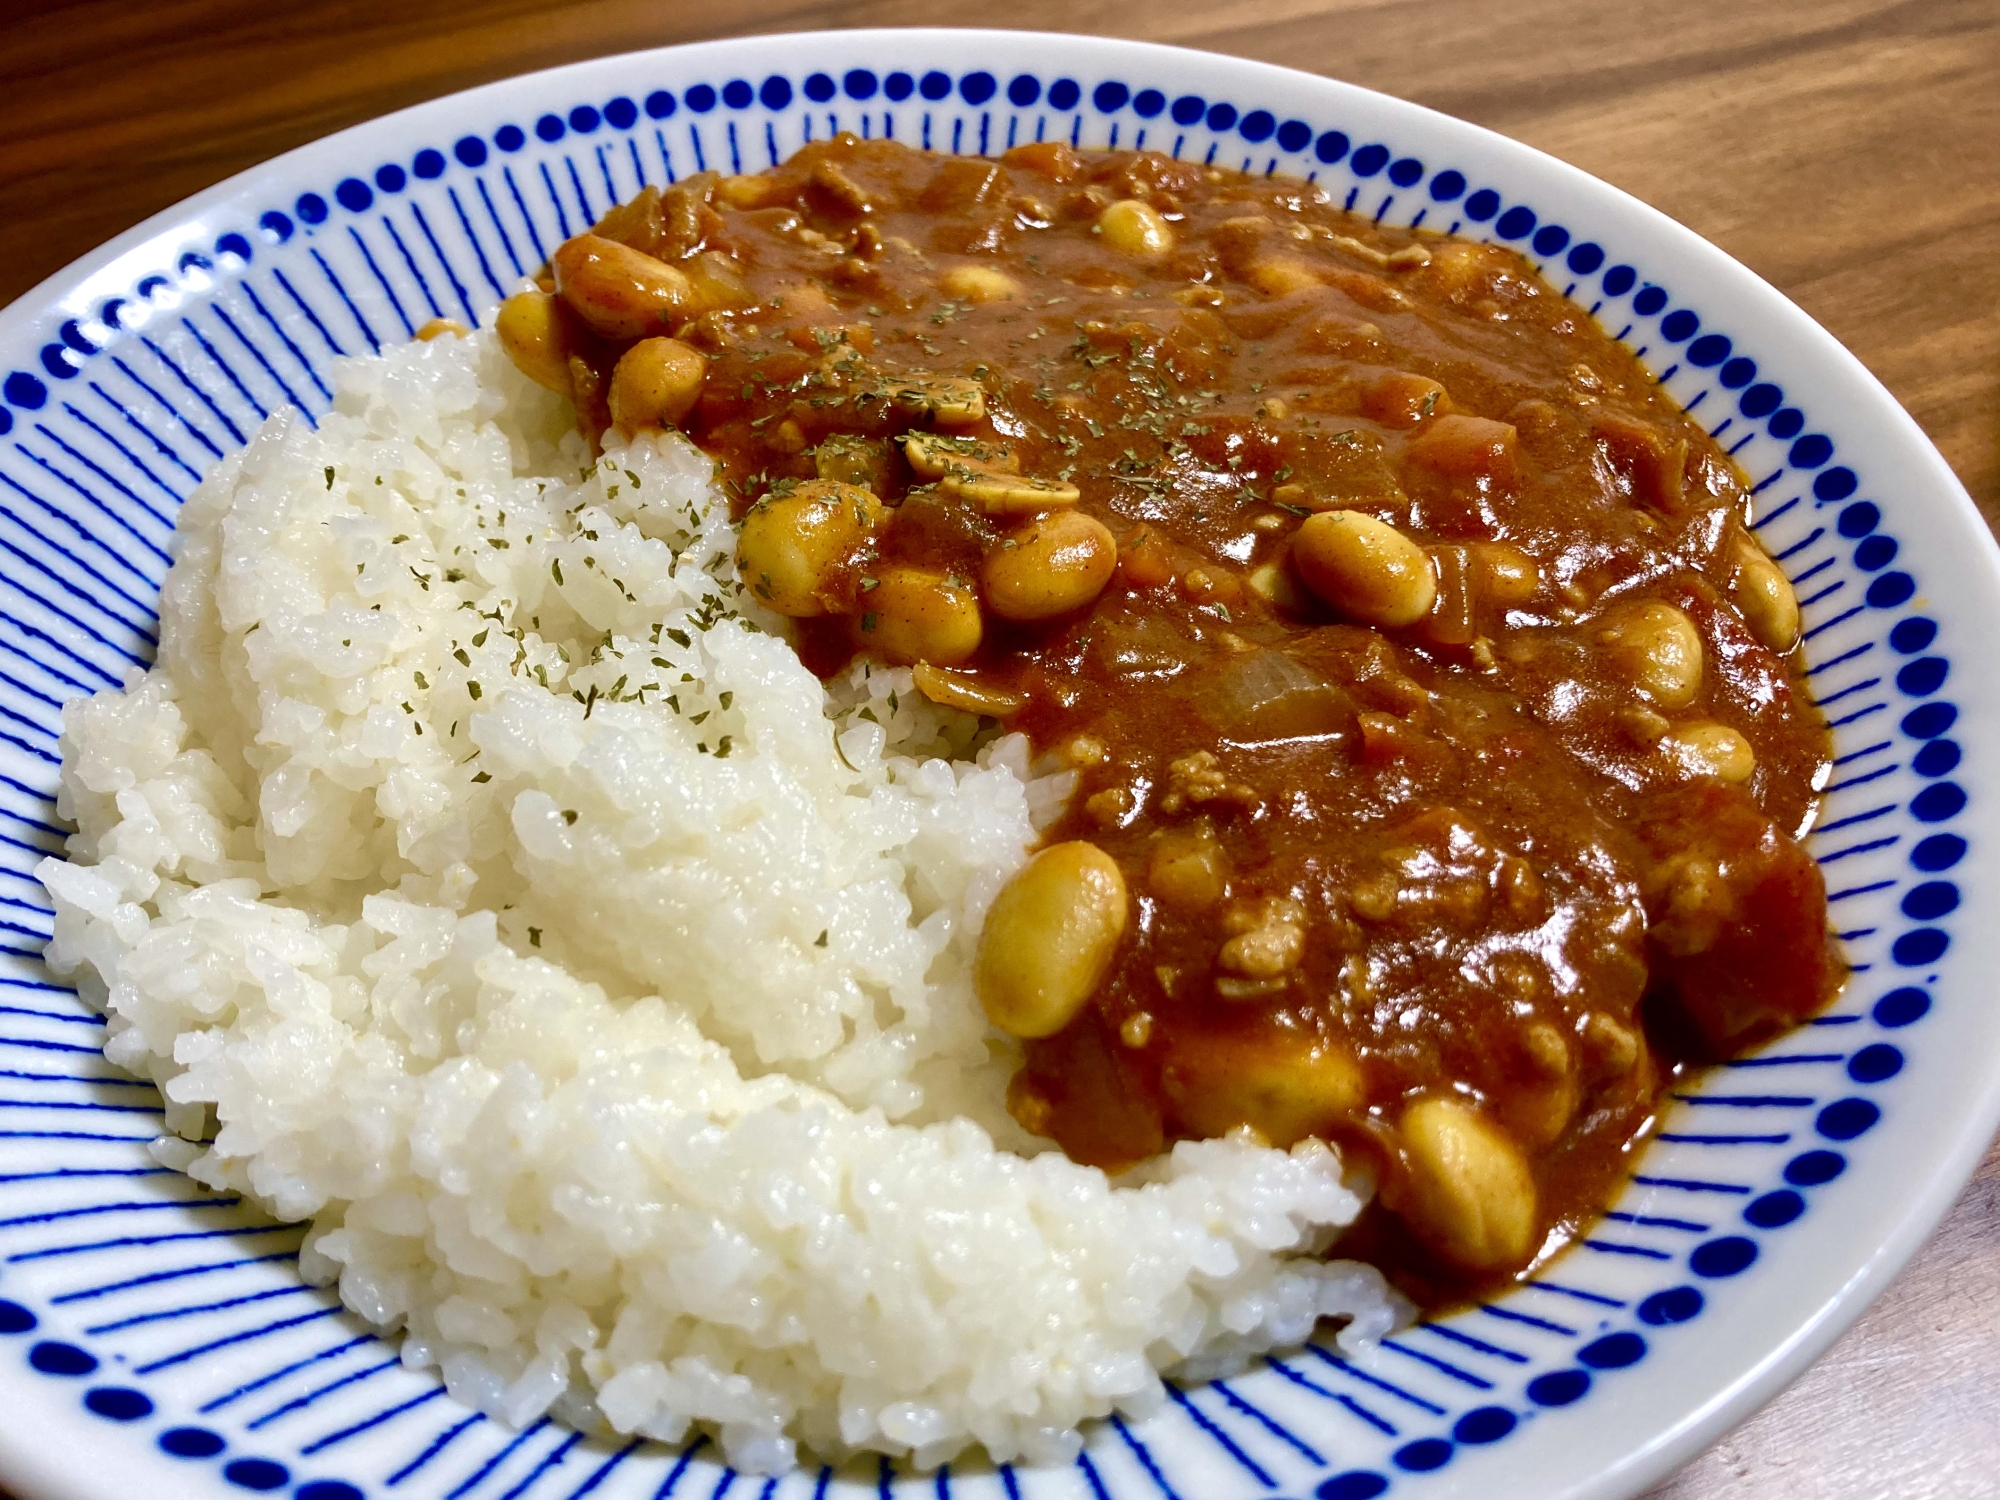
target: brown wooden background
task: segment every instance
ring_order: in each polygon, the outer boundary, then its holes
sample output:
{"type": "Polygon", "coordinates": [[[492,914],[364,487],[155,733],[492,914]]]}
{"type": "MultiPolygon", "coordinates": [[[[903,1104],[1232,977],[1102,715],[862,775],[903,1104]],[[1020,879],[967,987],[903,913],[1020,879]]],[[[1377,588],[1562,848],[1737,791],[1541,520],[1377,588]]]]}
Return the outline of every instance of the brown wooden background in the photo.
{"type": "MultiPolygon", "coordinates": [[[[1006,7],[949,7],[917,0],[577,0],[0,0],[0,304],[120,230],[224,176],[348,124],[479,82],[605,53],[748,32],[982,21],[1129,36],[1229,52],[1324,73],[1440,108],[1554,153],[1668,211],[1783,289],[1860,356],[1926,428],[1992,523],[2000,523],[2000,5],[1993,0],[1096,0],[1018,0],[1006,7]]],[[[1986,1500],[2000,1494],[2000,1151],[1996,1151],[1926,1250],[1877,1307],[1782,1398],[1654,1493],[1653,1500],[1986,1500]]]]}

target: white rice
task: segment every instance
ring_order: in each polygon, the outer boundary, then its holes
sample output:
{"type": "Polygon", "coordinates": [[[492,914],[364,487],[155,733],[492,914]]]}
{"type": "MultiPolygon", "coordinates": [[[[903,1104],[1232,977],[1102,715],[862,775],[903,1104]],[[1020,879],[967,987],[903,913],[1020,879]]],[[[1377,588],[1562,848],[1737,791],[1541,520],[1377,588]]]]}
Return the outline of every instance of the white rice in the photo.
{"type": "Polygon", "coordinates": [[[169,1104],[159,1159],[312,1227],[302,1265],[470,1404],[517,1425],[542,1415],[674,1441],[703,1424],[745,1470],[870,1448],[933,1464],[976,1442],[998,1460],[1066,1461],[1087,1418],[1155,1407],[1162,1375],[1224,1371],[1343,1317],[1347,1342],[1383,1333],[1407,1312],[1371,1269],[1315,1259],[1367,1192],[1316,1142],[1283,1152],[1238,1139],[1189,1144],[1115,1183],[1024,1136],[1001,1103],[1015,1053],[978,1009],[968,974],[981,914],[1069,791],[1067,776],[1032,776],[1025,743],[922,700],[905,671],[859,670],[829,694],[733,582],[733,533],[704,456],[678,438],[611,444],[593,468],[558,405],[477,336],[415,345],[341,367],[335,410],[317,426],[282,413],[204,483],[182,512],[156,668],[65,711],[62,811],[77,822],[69,860],[41,866],[58,913],[48,960],[109,1012],[111,1061],[158,1081],[169,1104]]]}

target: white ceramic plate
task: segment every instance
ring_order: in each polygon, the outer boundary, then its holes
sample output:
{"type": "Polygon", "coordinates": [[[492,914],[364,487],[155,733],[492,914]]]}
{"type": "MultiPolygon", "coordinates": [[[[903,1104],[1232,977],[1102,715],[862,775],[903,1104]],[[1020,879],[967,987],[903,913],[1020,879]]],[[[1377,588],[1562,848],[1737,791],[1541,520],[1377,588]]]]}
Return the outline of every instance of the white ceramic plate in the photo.
{"type": "Polygon", "coordinates": [[[2000,690],[1964,662],[2000,612],[1995,546],[1963,491],[1908,416],[1835,341],[1756,277],[1670,220],[1557,161],[1455,120],[1335,82],[1243,61],[1117,41],[999,32],[868,31],[748,39],[616,57],[490,86],[412,109],[289,154],[167,211],[57,275],[0,316],[0,946],[0,1482],[35,1500],[281,1492],[306,1500],[936,1495],[1139,1500],[1248,1496],[1609,1497],[1635,1493],[1768,1399],[1863,1309],[1947,1208],[2000,1119],[2000,1016],[1988,994],[2000,955],[1994,927],[1965,920],[1993,896],[1992,756],[2000,690]],[[156,1099],[101,1062],[98,1021],[39,965],[48,909],[31,867],[61,839],[52,803],[59,703],[149,661],[174,512],[202,472],[283,402],[325,407],[330,359],[401,339],[435,314],[477,322],[554,244],[642,185],[707,165],[760,169],[837,128],[948,150],[995,152],[1036,137],[1158,149],[1261,172],[1309,175],[1359,213],[1516,244],[1634,351],[1757,481],[1758,527],[1799,588],[1814,687],[1835,729],[1839,765],[1815,842],[1855,976],[1830,1015],[1689,1089],[1613,1213],[1571,1254],[1501,1302],[1399,1336],[1364,1360],[1309,1350],[1224,1384],[1186,1389],[1152,1421],[1100,1426],[1074,1468],[901,1473],[887,1464],[740,1477],[699,1446],[684,1452],[587,1440],[548,1424],[514,1433],[463,1409],[294,1271],[298,1237],[153,1166],[156,1099]]]}

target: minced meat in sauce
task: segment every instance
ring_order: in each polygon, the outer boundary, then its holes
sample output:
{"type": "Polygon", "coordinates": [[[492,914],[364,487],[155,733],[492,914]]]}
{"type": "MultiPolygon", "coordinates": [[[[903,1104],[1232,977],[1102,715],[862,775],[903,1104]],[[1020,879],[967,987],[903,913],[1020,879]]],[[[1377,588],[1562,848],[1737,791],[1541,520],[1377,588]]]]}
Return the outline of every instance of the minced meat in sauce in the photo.
{"type": "Polygon", "coordinates": [[[1727,1057],[1822,1008],[1841,982],[1819,871],[1801,846],[1829,766],[1828,731],[1802,687],[1792,589],[1755,540],[1742,475],[1624,349],[1510,249],[1367,223],[1297,179],[1246,176],[1144,152],[1084,153],[1046,142],[978,160],[838,136],[764,174],[650,188],[559,249],[541,285],[503,307],[499,333],[525,371],[572,398],[586,433],[678,425],[712,455],[743,516],[742,581],[795,624],[801,655],[826,676],[860,653],[914,667],[926,695],[1001,720],[1079,778],[1068,812],[987,918],[978,981],[989,1015],[1024,1041],[1010,1111],[1079,1161],[1120,1170],[1179,1140],[1249,1128],[1279,1146],[1314,1134],[1374,1165],[1380,1197],[1337,1251],[1373,1259],[1427,1306],[1460,1300],[1546,1259],[1614,1196],[1673,1079],[1690,1064],[1727,1057]]]}

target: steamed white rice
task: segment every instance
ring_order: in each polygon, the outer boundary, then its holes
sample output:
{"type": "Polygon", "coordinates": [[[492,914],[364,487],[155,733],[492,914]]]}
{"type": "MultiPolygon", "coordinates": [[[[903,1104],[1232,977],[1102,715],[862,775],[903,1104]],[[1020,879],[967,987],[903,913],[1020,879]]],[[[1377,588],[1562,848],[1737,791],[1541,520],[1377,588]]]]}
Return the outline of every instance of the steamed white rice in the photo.
{"type": "Polygon", "coordinates": [[[1241,1139],[1192,1144],[1114,1182],[1020,1133],[1001,1102],[1016,1057],[978,1009],[968,976],[980,915],[1069,790],[1066,775],[1035,775],[1024,742],[927,703],[902,671],[860,669],[829,693],[733,583],[733,533],[705,457],[679,438],[616,440],[593,466],[558,405],[477,336],[415,345],[341,367],[335,410],[317,426],[284,412],[200,486],[181,516],[156,668],[65,712],[62,811],[78,825],[68,860],[41,866],[58,914],[48,960],[110,1014],[109,1058],[158,1082],[169,1104],[159,1159],[312,1227],[302,1265],[469,1403],[516,1425],[541,1415],[674,1441],[701,1423],[745,1470],[870,1448],[933,1464],[976,1442],[998,1459],[1067,1460],[1086,1418],[1156,1406],[1163,1374],[1220,1371],[1344,1317],[1346,1341],[1383,1333],[1403,1311],[1371,1269],[1314,1259],[1366,1193],[1325,1146],[1278,1151],[1241,1139]]]}

